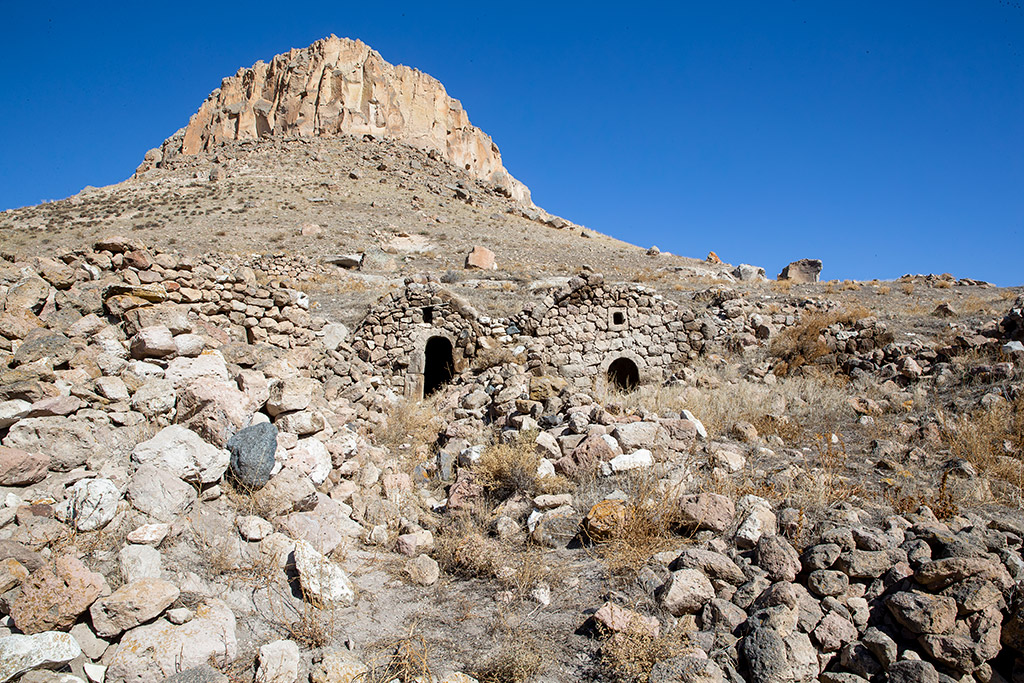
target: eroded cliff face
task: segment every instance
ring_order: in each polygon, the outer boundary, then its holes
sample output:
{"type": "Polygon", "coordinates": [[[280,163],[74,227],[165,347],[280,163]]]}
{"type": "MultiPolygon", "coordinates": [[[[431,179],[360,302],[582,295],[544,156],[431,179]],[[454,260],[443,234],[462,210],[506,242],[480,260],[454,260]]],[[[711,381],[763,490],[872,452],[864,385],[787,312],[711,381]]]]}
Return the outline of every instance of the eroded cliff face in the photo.
{"type": "Polygon", "coordinates": [[[293,49],[272,59],[269,64],[261,61],[223,80],[221,86],[208,97],[186,127],[167,140],[159,154],[147,154],[147,163],[179,154],[195,154],[210,150],[222,141],[251,140],[272,136],[327,137],[342,135],[387,136],[427,150],[434,150],[475,177],[485,180],[524,204],[532,205],[528,188],[505,171],[498,148],[487,134],[472,125],[460,102],[448,95],[440,81],[413,68],[391,65],[363,42],[331,36],[303,49],[293,49]]]}

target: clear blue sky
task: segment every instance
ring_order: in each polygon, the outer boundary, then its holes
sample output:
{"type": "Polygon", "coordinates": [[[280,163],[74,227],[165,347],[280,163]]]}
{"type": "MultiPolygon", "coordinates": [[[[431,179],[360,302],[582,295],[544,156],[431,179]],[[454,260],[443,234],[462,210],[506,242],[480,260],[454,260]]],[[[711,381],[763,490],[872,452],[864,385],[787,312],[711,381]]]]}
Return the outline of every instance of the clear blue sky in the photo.
{"type": "Polygon", "coordinates": [[[332,33],[364,40],[391,62],[412,65],[437,77],[500,146],[508,169],[531,187],[536,202],[553,213],[643,246],[700,258],[713,249],[727,262],[763,265],[774,276],[786,262],[803,256],[824,259],[824,278],[892,278],[907,272],[950,272],[1012,286],[1024,283],[1024,1],[711,0],[673,3],[411,3],[404,10],[399,3],[125,3],[120,9],[99,9],[104,3],[4,2],[0,29],[6,57],[0,95],[0,209],[66,197],[86,186],[115,183],[129,176],[146,151],[180,128],[224,75],[332,33]]]}

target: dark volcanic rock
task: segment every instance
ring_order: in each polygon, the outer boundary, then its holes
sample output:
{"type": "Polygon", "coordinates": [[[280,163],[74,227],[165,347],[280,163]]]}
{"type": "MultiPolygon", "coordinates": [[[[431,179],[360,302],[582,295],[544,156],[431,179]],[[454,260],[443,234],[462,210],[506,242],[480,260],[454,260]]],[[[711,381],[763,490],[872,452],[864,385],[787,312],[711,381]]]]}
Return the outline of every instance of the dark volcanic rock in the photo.
{"type": "Polygon", "coordinates": [[[277,447],[277,428],[269,423],[258,423],[240,430],[229,439],[226,445],[231,455],[229,467],[233,478],[245,487],[259,488],[265,485],[275,464],[275,455],[277,447]]]}

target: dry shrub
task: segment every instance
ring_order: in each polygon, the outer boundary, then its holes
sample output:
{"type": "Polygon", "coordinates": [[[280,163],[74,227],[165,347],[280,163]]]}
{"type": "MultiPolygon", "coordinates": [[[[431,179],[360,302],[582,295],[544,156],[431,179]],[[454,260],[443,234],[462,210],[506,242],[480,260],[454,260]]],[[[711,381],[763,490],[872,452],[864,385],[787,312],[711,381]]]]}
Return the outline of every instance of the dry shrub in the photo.
{"type": "Polygon", "coordinates": [[[623,515],[621,523],[616,526],[607,539],[597,542],[596,549],[613,574],[636,573],[654,554],[678,545],[679,539],[675,532],[681,523],[680,509],[675,496],[669,495],[659,488],[658,478],[651,474],[630,476],[625,484],[627,498],[623,503],[623,515]]]}
{"type": "Polygon", "coordinates": [[[423,635],[414,635],[415,624],[408,635],[397,639],[390,639],[376,643],[373,648],[382,654],[358,680],[367,683],[390,683],[397,680],[403,683],[434,680],[434,676],[429,665],[429,649],[423,635]]]}
{"type": "Polygon", "coordinates": [[[777,292],[784,293],[788,293],[791,291],[793,284],[792,280],[771,280],[770,283],[771,289],[777,292]]]}
{"type": "Polygon", "coordinates": [[[823,338],[823,333],[830,327],[837,324],[847,326],[870,315],[870,311],[861,306],[857,306],[826,312],[814,312],[805,314],[797,324],[785,329],[773,339],[769,347],[771,354],[781,361],[776,367],[776,375],[784,376],[804,365],[812,363],[828,355],[830,351],[823,338]]]}
{"type": "Polygon", "coordinates": [[[536,680],[545,667],[545,663],[550,657],[550,652],[531,636],[524,633],[509,633],[499,650],[485,659],[472,674],[482,683],[527,683],[536,680]]]}
{"type": "Polygon", "coordinates": [[[937,280],[933,283],[933,287],[937,289],[949,289],[953,287],[953,283],[950,280],[942,279],[941,280],[937,280]]]}
{"type": "Polygon", "coordinates": [[[681,655],[687,643],[686,635],[677,629],[658,636],[652,636],[640,629],[628,629],[615,634],[602,644],[600,652],[602,668],[608,679],[617,683],[647,683],[655,663],[681,655]]]}
{"type": "Polygon", "coordinates": [[[904,294],[909,296],[909,295],[913,294],[915,288],[913,283],[905,282],[900,285],[900,291],[904,294]]]}
{"type": "Polygon", "coordinates": [[[503,500],[515,493],[521,493],[532,496],[540,491],[538,472],[540,457],[535,448],[536,432],[521,432],[512,444],[494,444],[485,449],[473,467],[473,472],[478,483],[482,485],[491,497],[498,500],[503,500]]]}
{"type": "Polygon", "coordinates": [[[410,451],[415,451],[417,446],[425,445],[430,446],[436,441],[440,425],[434,404],[431,400],[416,402],[400,399],[389,406],[386,422],[374,429],[374,435],[378,444],[394,449],[408,446],[410,451]]]}
{"type": "Polygon", "coordinates": [[[880,295],[888,295],[891,291],[891,287],[886,285],[878,288],[877,293],[880,295]]]}
{"type": "Polygon", "coordinates": [[[895,513],[902,515],[917,511],[923,506],[930,508],[938,519],[949,519],[959,514],[959,507],[949,485],[948,473],[944,473],[938,491],[921,491],[915,494],[906,492],[905,487],[895,482],[887,481],[887,487],[883,492],[882,497],[892,508],[895,513]]]}
{"type": "Polygon", "coordinates": [[[1022,492],[1024,488],[1024,395],[1011,402],[1003,402],[987,408],[980,408],[967,415],[959,415],[951,418],[940,414],[943,440],[953,456],[968,461],[992,481],[1011,487],[1011,502],[1022,506],[1022,492]]]}
{"type": "Polygon", "coordinates": [[[439,528],[439,533],[435,536],[432,556],[446,573],[463,578],[492,578],[506,562],[510,550],[497,540],[487,534],[488,522],[480,518],[482,514],[465,511],[460,511],[439,528]]]}

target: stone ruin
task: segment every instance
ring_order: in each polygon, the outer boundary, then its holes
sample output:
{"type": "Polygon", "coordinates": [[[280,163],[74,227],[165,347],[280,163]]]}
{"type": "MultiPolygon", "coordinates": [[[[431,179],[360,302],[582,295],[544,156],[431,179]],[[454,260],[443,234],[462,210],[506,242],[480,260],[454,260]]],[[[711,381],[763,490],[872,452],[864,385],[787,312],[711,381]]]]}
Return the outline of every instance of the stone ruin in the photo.
{"type": "Polygon", "coordinates": [[[569,289],[555,292],[508,320],[481,317],[466,303],[436,283],[407,280],[403,290],[390,293],[377,302],[354,332],[353,347],[362,361],[370,363],[401,396],[417,401],[465,370],[481,350],[502,344],[526,351],[527,365],[534,374],[555,374],[588,391],[603,382],[620,389],[631,389],[640,384],[661,383],[675,374],[682,366],[696,358],[704,344],[703,325],[690,311],[682,309],[642,285],[607,285],[600,274],[586,273],[569,281],[569,289]]]}
{"type": "Polygon", "coordinates": [[[605,283],[601,274],[585,273],[570,281],[570,291],[549,294],[540,304],[528,307],[517,320],[528,349],[529,366],[544,374],[557,374],[581,389],[592,389],[596,383],[604,381],[621,389],[631,389],[639,384],[660,383],[674,374],[675,370],[696,357],[704,342],[700,324],[692,313],[681,309],[642,285],[616,285],[605,283]]]}
{"type": "Polygon", "coordinates": [[[477,354],[477,342],[484,334],[476,312],[467,304],[434,282],[417,282],[408,278],[403,289],[386,295],[375,304],[355,331],[353,347],[360,359],[369,363],[385,377],[397,393],[413,400],[423,398],[468,368],[470,360],[477,354]]]}

